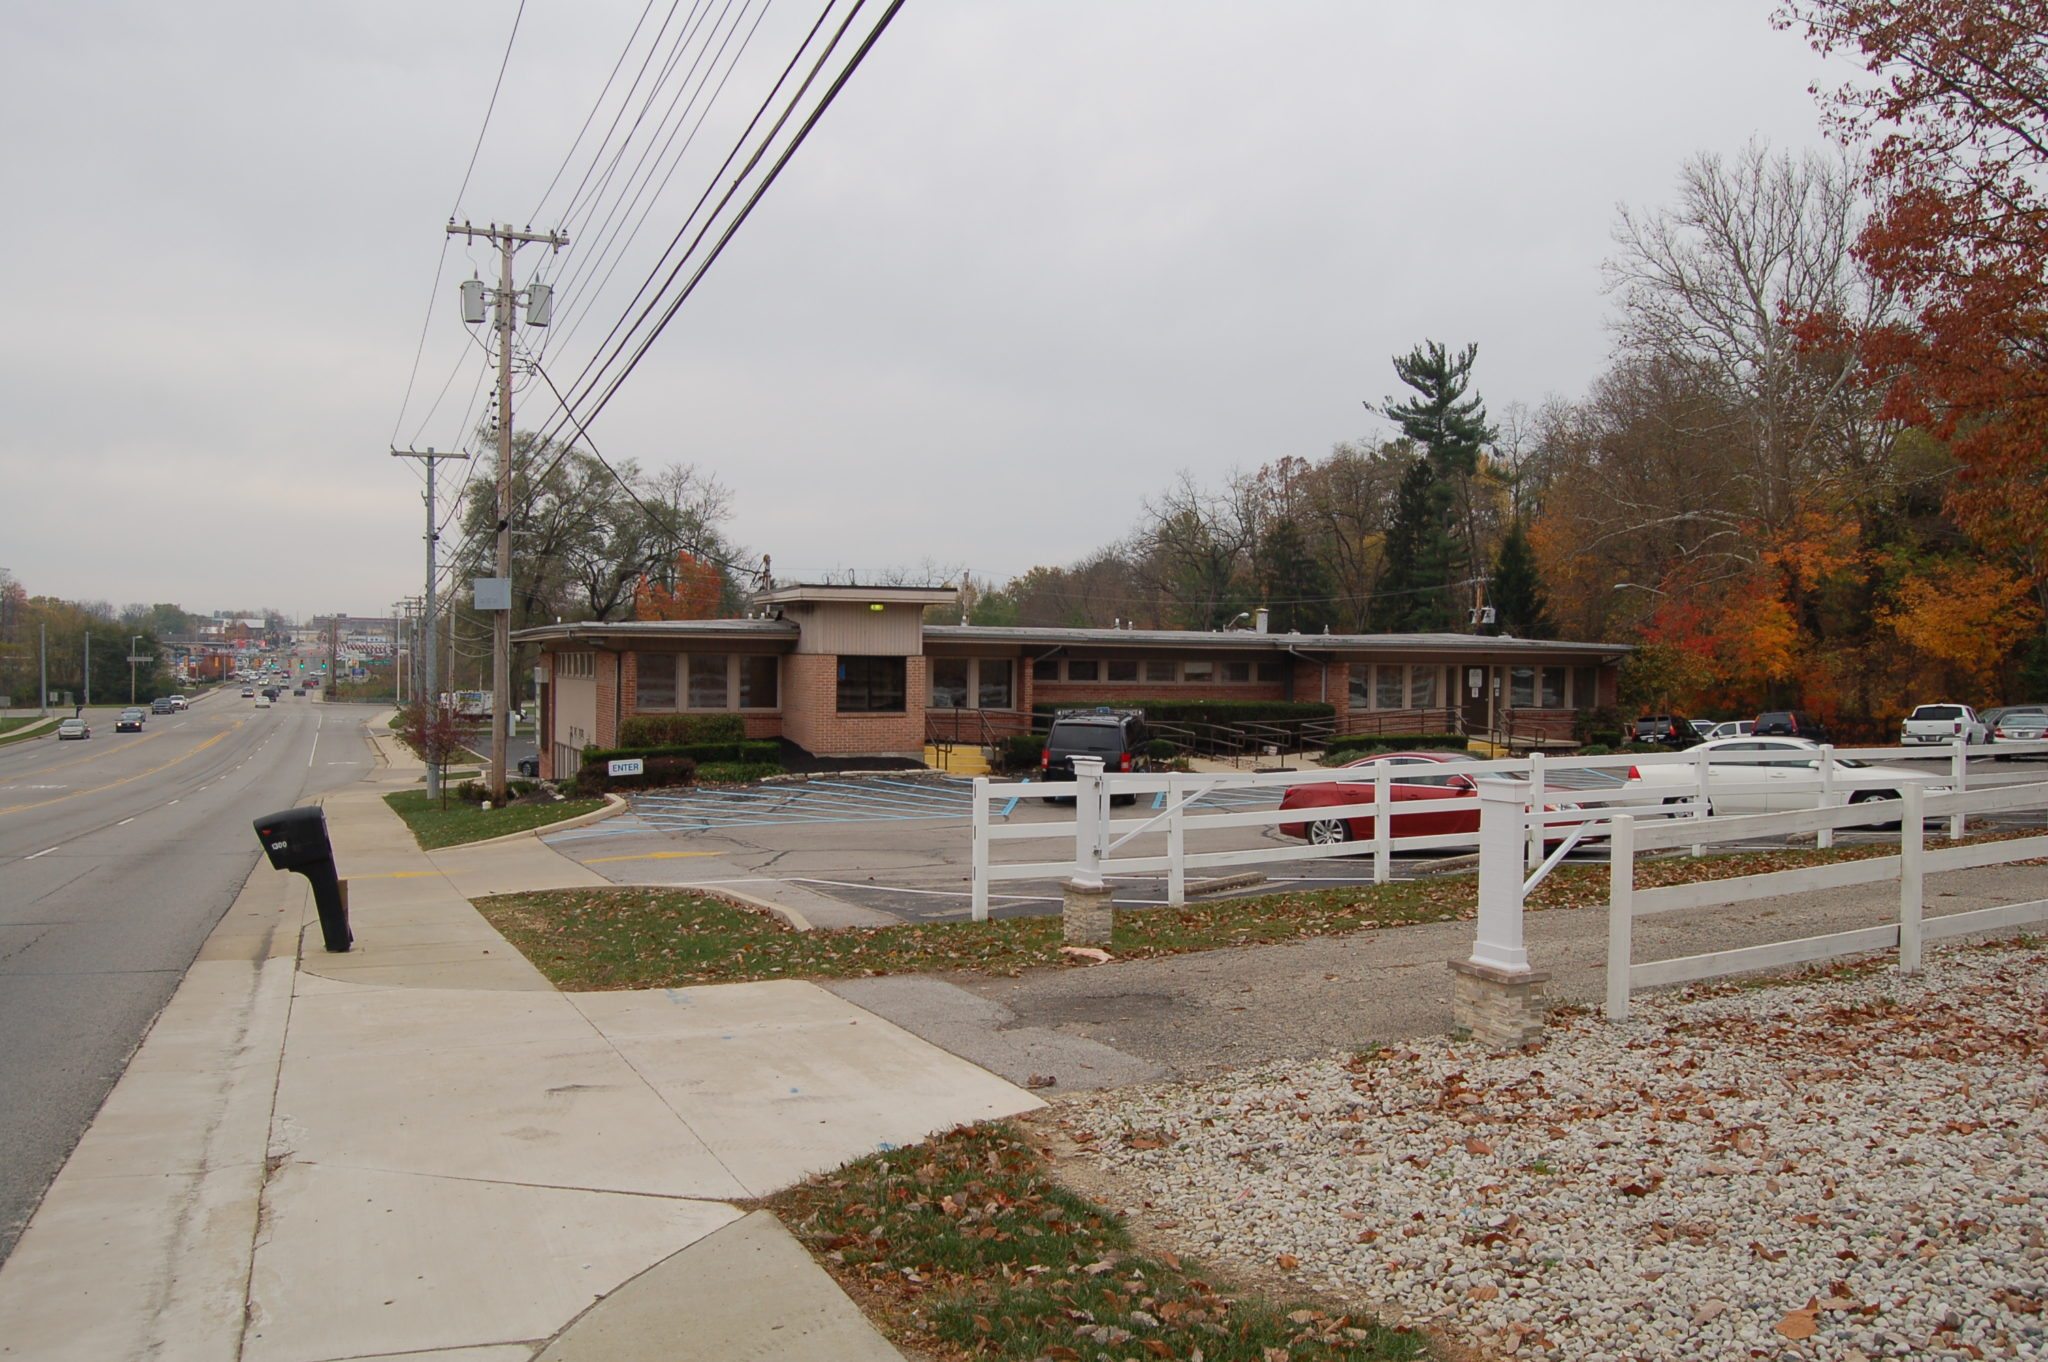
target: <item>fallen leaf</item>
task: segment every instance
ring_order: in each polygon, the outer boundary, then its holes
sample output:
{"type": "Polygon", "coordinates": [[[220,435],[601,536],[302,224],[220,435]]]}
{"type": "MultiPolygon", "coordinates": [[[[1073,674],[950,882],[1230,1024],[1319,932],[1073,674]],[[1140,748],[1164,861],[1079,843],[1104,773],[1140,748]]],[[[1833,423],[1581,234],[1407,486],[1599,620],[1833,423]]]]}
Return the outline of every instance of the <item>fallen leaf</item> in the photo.
{"type": "Polygon", "coordinates": [[[1059,948],[1063,954],[1098,963],[1110,962],[1113,957],[1107,952],[1098,948],[1082,946],[1064,945],[1059,948]]]}
{"type": "Polygon", "coordinates": [[[1727,1303],[1719,1299],[1710,1299],[1701,1303],[1691,1319],[1695,1327],[1709,1323],[1727,1310],[1727,1303]]]}
{"type": "Polygon", "coordinates": [[[1817,1301],[1810,1300],[1807,1306],[1790,1312],[1775,1325],[1775,1332],[1789,1339],[1801,1340],[1813,1337],[1817,1330],[1817,1301]]]}
{"type": "Polygon", "coordinates": [[[1489,1301],[1498,1298],[1500,1292],[1497,1286],[1488,1284],[1475,1286],[1468,1289],[1467,1294],[1468,1298],[1477,1301],[1489,1301]]]}
{"type": "Polygon", "coordinates": [[[1299,1267],[1299,1260],[1295,1255],[1283,1253],[1276,1258],[1276,1265],[1283,1271],[1292,1271],[1299,1267]]]}
{"type": "Polygon", "coordinates": [[[1494,1152],[1492,1146],[1483,1140],[1474,1137],[1468,1139],[1465,1143],[1465,1149],[1468,1154],[1479,1156],[1488,1155],[1494,1152]]]}

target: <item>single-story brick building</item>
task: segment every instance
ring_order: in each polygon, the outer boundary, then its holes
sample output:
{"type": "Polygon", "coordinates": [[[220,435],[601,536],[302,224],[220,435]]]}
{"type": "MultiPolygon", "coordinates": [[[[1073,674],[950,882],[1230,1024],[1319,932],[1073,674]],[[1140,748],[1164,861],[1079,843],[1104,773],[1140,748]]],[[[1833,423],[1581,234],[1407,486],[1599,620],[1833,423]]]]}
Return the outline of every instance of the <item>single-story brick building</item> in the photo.
{"type": "Polygon", "coordinates": [[[920,758],[932,736],[972,742],[1031,729],[1034,706],[1111,704],[1142,699],[1306,700],[1333,705],[1340,731],[1460,730],[1480,734],[1514,730],[1568,739],[1574,712],[1616,703],[1616,669],[1625,646],[1455,634],[1338,635],[1270,633],[1263,628],[1220,631],[997,627],[924,624],[928,607],[958,605],[956,589],[791,585],[757,595],[757,615],[742,619],[558,624],[520,631],[515,638],[539,645],[541,772],[548,777],[573,773],[585,745],[616,746],[621,718],[637,714],[738,713],[750,737],[787,739],[814,756],[920,758]]]}

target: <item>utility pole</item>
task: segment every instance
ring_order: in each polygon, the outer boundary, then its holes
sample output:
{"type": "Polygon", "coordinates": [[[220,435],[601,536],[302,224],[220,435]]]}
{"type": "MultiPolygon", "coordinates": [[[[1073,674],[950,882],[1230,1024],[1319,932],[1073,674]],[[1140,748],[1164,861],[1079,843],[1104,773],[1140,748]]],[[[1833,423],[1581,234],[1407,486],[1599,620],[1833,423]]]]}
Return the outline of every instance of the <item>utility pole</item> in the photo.
{"type": "Polygon", "coordinates": [[[90,683],[90,655],[91,635],[89,629],[84,635],[83,684],[83,708],[89,708],[91,700],[90,683]]]}
{"type": "Polygon", "coordinates": [[[48,712],[47,655],[47,623],[42,621],[39,625],[39,715],[46,717],[48,712]]]}
{"type": "MultiPolygon", "coordinates": [[[[424,665],[414,669],[415,689],[428,705],[438,709],[438,695],[435,663],[437,546],[439,537],[437,516],[436,471],[438,463],[449,460],[466,460],[470,455],[459,452],[438,452],[431,446],[423,451],[391,449],[392,457],[422,459],[426,469],[426,488],[423,497],[426,509],[424,627],[424,665]],[[426,679],[424,688],[419,684],[422,676],[426,679]]],[[[440,793],[440,772],[430,761],[427,770],[427,794],[438,800],[440,793]]]]}
{"type": "MultiPolygon", "coordinates": [[[[513,256],[521,244],[541,243],[557,250],[568,244],[568,236],[553,231],[540,233],[492,224],[481,230],[466,222],[459,226],[450,219],[446,231],[472,241],[481,236],[497,247],[501,255],[500,284],[495,296],[499,367],[496,573],[498,579],[488,606],[493,612],[491,750],[489,779],[493,800],[502,804],[506,796],[506,751],[512,686],[510,671],[511,575],[512,345],[518,292],[513,281],[513,256]]],[[[528,295],[528,324],[545,326],[551,318],[551,295],[545,285],[535,285],[528,295]]],[[[482,288],[464,285],[465,322],[481,323],[482,288]]]]}

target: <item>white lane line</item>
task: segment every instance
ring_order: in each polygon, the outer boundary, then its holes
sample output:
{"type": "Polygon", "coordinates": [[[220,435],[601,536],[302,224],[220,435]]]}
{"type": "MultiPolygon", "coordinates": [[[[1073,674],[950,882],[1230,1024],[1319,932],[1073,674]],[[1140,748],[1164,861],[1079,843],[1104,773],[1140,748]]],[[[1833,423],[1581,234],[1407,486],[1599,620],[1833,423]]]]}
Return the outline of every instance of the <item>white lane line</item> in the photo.
{"type": "Polygon", "coordinates": [[[121,820],[114,826],[124,826],[135,821],[135,817],[131,816],[131,817],[121,820]]]}
{"type": "MultiPolygon", "coordinates": [[[[174,804],[178,802],[175,798],[171,802],[171,804],[174,804]]],[[[171,805],[169,804],[163,806],[168,809],[171,805]]]]}
{"type": "Polygon", "coordinates": [[[319,734],[316,724],[316,734],[311,749],[309,749],[309,754],[307,764],[309,770],[314,764],[314,758],[317,748],[319,734]]]}
{"type": "Polygon", "coordinates": [[[32,854],[22,859],[29,860],[36,859],[49,854],[59,849],[58,847],[54,846],[32,854]]]}

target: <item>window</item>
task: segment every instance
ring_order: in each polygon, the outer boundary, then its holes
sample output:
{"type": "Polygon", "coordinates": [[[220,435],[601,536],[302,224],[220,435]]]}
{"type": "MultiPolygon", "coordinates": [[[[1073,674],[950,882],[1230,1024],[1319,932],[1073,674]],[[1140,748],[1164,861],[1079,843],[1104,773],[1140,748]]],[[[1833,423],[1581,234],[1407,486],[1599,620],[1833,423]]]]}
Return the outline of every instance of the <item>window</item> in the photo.
{"type": "Polygon", "coordinates": [[[1177,664],[1170,660],[1152,659],[1144,662],[1145,680],[1149,682],[1173,682],[1177,680],[1177,664]]]}
{"type": "Polygon", "coordinates": [[[931,686],[930,707],[941,709],[967,707],[969,688],[969,660],[962,658],[935,658],[931,659],[931,686]]]}
{"type": "Polygon", "coordinates": [[[1540,677],[1540,703],[1542,707],[1556,709],[1563,708],[1565,704],[1565,668],[1561,667],[1543,667],[1540,677]]]}
{"type": "Polygon", "coordinates": [[[1181,680],[1190,683],[1208,683],[1213,682],[1215,675],[1214,663],[1207,660],[1201,661],[1189,661],[1182,664],[1181,680]]]}
{"type": "Polygon", "coordinates": [[[1252,678],[1252,664],[1248,662],[1225,662],[1223,666],[1223,679],[1235,685],[1241,682],[1249,682],[1252,678]]]}
{"type": "Polygon", "coordinates": [[[1510,672],[1510,704],[1519,707],[1533,707],[1536,701],[1535,678],[1535,669],[1528,667],[1511,667],[1510,672]]]}
{"type": "Polygon", "coordinates": [[[1285,664],[1275,661],[1262,661],[1256,664],[1256,677],[1260,683],[1279,683],[1285,680],[1285,664]]]}
{"type": "Polygon", "coordinates": [[[978,661],[978,703],[982,709],[1007,709],[1013,706],[1012,677],[1012,665],[1009,660],[983,658],[978,661]]]}
{"type": "Polygon", "coordinates": [[[593,654],[588,652],[575,652],[555,654],[555,679],[589,678],[594,675],[593,654]]]}
{"type": "Polygon", "coordinates": [[[1056,682],[1060,679],[1060,665],[1057,659],[1044,658],[1034,661],[1032,671],[1033,681],[1056,682]]]}
{"type": "Polygon", "coordinates": [[[690,655],[688,661],[688,708],[695,710],[721,710],[730,708],[729,687],[730,659],[728,655],[690,655]]]}
{"type": "Polygon", "coordinates": [[[1405,668],[1401,666],[1380,665],[1375,667],[1375,709],[1396,710],[1404,707],[1404,692],[1405,668]]]}
{"type": "Polygon", "coordinates": [[[1439,676],[1439,667],[1433,666],[1415,666],[1410,669],[1409,690],[1409,707],[1415,709],[1427,709],[1436,707],[1439,676]]]}
{"type": "Polygon", "coordinates": [[[1597,676],[1596,669],[1589,667],[1578,667],[1573,669],[1572,684],[1573,703],[1576,708],[1587,709],[1597,707],[1597,676]]]}
{"type": "Polygon", "coordinates": [[[674,710],[677,704],[677,655],[670,653],[643,653],[635,653],[637,680],[635,707],[639,710],[674,710]]]}
{"type": "Polygon", "coordinates": [[[1350,707],[1355,710],[1370,709],[1370,665],[1361,663],[1352,663],[1349,672],[1350,707]]]}
{"type": "Polygon", "coordinates": [[[741,709],[773,709],[779,706],[779,659],[774,656],[743,656],[738,659],[739,675],[739,703],[741,709]]]}
{"type": "Polygon", "coordinates": [[[1136,682],[1138,678],[1139,664],[1134,660],[1110,660],[1105,663],[1106,680],[1113,682],[1136,682]]]}
{"type": "Polygon", "coordinates": [[[1092,659],[1071,659],[1067,665],[1067,680],[1077,682],[1092,682],[1099,679],[1099,663],[1092,659]]]}
{"type": "Polygon", "coordinates": [[[837,711],[841,713],[903,713],[906,709],[906,659],[902,657],[871,657],[849,656],[840,658],[838,664],[837,711]]]}

